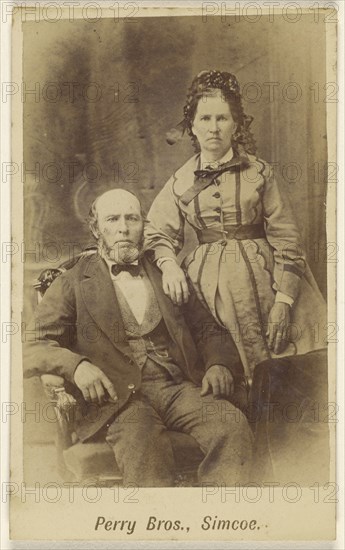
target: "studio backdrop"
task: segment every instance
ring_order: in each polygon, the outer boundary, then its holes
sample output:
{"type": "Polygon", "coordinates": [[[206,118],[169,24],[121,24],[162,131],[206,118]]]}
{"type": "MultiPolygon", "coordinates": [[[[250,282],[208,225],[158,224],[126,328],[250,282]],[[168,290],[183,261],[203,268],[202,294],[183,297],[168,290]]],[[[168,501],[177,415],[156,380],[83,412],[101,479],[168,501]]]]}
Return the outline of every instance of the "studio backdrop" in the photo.
{"type": "MultiPolygon", "coordinates": [[[[327,175],[332,176],[336,168],[327,165],[326,104],[336,100],[334,84],[326,81],[326,24],[316,25],[312,15],[304,15],[302,20],[293,22],[276,15],[273,23],[267,16],[254,20],[216,17],[205,20],[199,17],[138,18],[127,22],[104,19],[94,23],[88,21],[26,22],[23,26],[24,60],[22,89],[24,104],[24,149],[23,178],[25,209],[25,288],[24,321],[30,319],[37,300],[32,284],[42,270],[57,265],[90,243],[90,235],[85,221],[91,201],[102,191],[115,187],[123,187],[138,194],[146,210],[172,173],[194,153],[188,135],[173,147],[166,142],[165,133],[182,119],[186,93],[194,76],[202,70],[214,68],[234,73],[240,82],[246,113],[255,117],[251,127],[256,139],[259,156],[274,165],[276,176],[291,201],[310,265],[322,292],[326,295],[326,260],[331,251],[326,249],[325,207],[327,188],[327,175]]],[[[190,234],[186,246],[191,246],[190,234]]]]}

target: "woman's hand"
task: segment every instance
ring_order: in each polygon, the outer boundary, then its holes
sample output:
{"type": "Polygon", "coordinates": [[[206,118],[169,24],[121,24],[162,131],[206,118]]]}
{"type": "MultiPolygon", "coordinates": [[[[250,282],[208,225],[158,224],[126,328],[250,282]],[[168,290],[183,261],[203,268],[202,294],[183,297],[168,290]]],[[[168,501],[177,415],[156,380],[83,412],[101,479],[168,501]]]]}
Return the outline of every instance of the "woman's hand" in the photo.
{"type": "Polygon", "coordinates": [[[164,293],[169,296],[173,303],[180,306],[181,305],[188,302],[189,294],[188,286],[184,272],[174,260],[168,260],[163,262],[160,268],[162,272],[162,284],[164,293]]]}
{"type": "Polygon", "coordinates": [[[268,320],[268,328],[267,332],[269,349],[274,351],[276,355],[282,353],[288,344],[288,330],[290,322],[290,307],[288,304],[281,302],[276,302],[271,309],[268,320]]]}

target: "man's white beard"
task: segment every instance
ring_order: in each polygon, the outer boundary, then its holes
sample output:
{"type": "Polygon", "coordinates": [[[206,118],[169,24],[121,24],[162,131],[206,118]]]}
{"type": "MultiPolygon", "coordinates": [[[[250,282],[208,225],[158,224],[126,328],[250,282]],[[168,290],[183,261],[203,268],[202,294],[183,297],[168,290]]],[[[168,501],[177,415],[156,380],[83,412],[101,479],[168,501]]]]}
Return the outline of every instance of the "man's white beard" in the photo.
{"type": "Polygon", "coordinates": [[[139,245],[135,245],[134,243],[116,243],[113,247],[109,247],[101,237],[99,244],[101,252],[109,259],[119,264],[130,264],[139,259],[140,250],[139,245]]]}

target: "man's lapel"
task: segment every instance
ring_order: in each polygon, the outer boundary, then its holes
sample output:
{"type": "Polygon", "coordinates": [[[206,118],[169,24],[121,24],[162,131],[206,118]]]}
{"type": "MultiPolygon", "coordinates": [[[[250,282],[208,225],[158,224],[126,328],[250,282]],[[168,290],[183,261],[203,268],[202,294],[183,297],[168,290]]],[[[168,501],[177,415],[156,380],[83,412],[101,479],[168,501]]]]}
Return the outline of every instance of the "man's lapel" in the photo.
{"type": "Polygon", "coordinates": [[[101,257],[97,254],[90,259],[84,272],[84,277],[81,282],[81,290],[84,303],[97,327],[99,327],[102,331],[119,350],[126,354],[130,351],[121,314],[120,309],[114,288],[107,265],[101,257]]]}

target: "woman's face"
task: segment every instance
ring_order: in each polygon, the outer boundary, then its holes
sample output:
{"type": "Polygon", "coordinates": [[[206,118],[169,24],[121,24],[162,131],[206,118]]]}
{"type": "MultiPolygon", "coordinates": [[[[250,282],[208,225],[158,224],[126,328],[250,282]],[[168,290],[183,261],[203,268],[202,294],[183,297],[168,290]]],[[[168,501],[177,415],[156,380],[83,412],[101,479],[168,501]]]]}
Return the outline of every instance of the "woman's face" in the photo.
{"type": "Polygon", "coordinates": [[[229,105],[224,99],[220,90],[211,95],[206,95],[202,98],[199,101],[192,127],[192,131],[198,140],[202,152],[209,160],[219,160],[230,149],[232,136],[237,126],[232,117],[229,105]]]}

